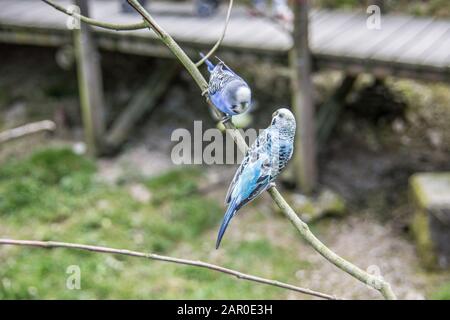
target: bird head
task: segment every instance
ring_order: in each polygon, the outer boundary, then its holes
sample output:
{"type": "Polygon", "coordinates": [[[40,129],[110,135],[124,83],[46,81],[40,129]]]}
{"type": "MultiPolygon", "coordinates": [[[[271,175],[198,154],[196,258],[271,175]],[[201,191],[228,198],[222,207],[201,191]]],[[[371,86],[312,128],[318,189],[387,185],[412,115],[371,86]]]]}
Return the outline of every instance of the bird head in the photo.
{"type": "Polygon", "coordinates": [[[229,84],[229,91],[231,95],[230,100],[231,104],[231,109],[238,114],[243,113],[249,109],[251,105],[251,91],[249,87],[245,85],[243,85],[241,81],[234,81],[229,84]]]}
{"type": "Polygon", "coordinates": [[[295,133],[296,123],[296,122],[295,118],[293,114],[289,109],[285,108],[280,108],[272,114],[272,118],[271,125],[281,131],[286,132],[291,134],[295,133]]]}

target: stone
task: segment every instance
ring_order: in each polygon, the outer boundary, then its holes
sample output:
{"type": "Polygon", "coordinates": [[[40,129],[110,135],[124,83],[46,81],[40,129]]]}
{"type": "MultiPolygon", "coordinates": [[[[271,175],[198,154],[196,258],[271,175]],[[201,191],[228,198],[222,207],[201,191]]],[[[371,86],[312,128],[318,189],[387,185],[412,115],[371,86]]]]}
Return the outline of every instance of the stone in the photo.
{"type": "Polygon", "coordinates": [[[289,195],[290,201],[293,208],[305,222],[310,223],[327,216],[343,216],[346,212],[346,204],[344,199],[339,195],[333,191],[325,188],[321,190],[318,194],[313,197],[307,196],[301,194],[295,193],[289,195]]]}
{"type": "Polygon", "coordinates": [[[418,252],[425,267],[432,269],[450,269],[450,172],[443,173],[418,173],[413,175],[410,179],[410,186],[411,196],[415,209],[412,230],[416,243],[418,252]]]}
{"type": "Polygon", "coordinates": [[[137,183],[132,185],[129,188],[129,192],[132,198],[136,201],[140,203],[146,203],[150,202],[152,195],[150,192],[147,188],[147,187],[142,184],[137,183]]]}

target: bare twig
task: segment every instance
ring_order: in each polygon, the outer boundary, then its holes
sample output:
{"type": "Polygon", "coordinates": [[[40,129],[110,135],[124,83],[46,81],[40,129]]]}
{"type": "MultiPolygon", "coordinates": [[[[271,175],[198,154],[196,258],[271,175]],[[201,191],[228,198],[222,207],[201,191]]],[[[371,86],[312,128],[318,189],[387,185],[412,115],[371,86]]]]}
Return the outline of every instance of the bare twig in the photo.
{"type": "Polygon", "coordinates": [[[325,299],[330,300],[336,300],[337,298],[333,296],[305,288],[294,286],[289,284],[252,275],[243,273],[235,270],[204,262],[177,258],[150,253],[146,253],[122,249],[118,249],[106,247],[86,245],[73,243],[46,241],[19,240],[7,239],[0,239],[0,245],[6,245],[23,246],[45,248],[63,248],[81,250],[101,253],[116,254],[142,258],[166,262],[203,268],[222,273],[237,277],[239,279],[260,283],[285,289],[325,299]]]}
{"type": "Polygon", "coordinates": [[[143,29],[147,27],[145,22],[141,22],[130,24],[118,24],[106,22],[99,21],[79,14],[80,13],[73,12],[67,9],[51,0],[41,0],[51,6],[57,10],[62,12],[68,15],[73,17],[78,18],[82,21],[93,26],[95,26],[107,29],[119,31],[134,30],[143,29]]]}
{"type": "Polygon", "coordinates": [[[222,42],[226,34],[227,29],[229,22],[233,5],[233,0],[229,0],[229,6],[227,12],[226,18],[224,26],[222,33],[220,37],[211,50],[200,60],[195,64],[197,68],[198,67],[201,66],[209,57],[213,55],[216,50],[218,49],[222,42]]]}
{"type": "MultiPolygon", "coordinates": [[[[295,227],[306,242],[310,244],[314,249],[326,259],[333,264],[350,275],[381,293],[385,299],[397,299],[388,282],[371,275],[339,256],[328,248],[318,239],[314,235],[310,230],[307,224],[303,222],[285,200],[275,187],[268,189],[268,191],[274,201],[279,207],[283,213],[295,227]]],[[[137,0],[127,0],[142,16],[147,23],[150,30],[154,30],[160,39],[171,51],[191,75],[199,87],[202,92],[206,90],[208,86],[207,82],[194,63],[186,54],[182,49],[165,30],[160,27],[146,9],[142,7],[137,0]]],[[[230,133],[241,151],[245,152],[248,148],[244,138],[229,120],[224,123],[228,133],[230,133]]],[[[223,115],[207,100],[208,105],[214,110],[216,118],[220,118],[223,115]]]]}
{"type": "Polygon", "coordinates": [[[55,123],[49,120],[46,120],[27,124],[23,126],[0,132],[0,143],[2,143],[18,138],[28,135],[36,133],[42,131],[54,131],[56,127],[55,123]]]}

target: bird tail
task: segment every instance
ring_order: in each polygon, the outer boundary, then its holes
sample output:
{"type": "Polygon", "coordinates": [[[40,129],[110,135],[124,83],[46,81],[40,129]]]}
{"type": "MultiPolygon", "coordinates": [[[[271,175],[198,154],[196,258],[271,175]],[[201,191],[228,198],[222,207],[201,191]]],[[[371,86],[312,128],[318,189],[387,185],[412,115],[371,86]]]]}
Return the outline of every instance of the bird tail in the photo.
{"type": "Polygon", "coordinates": [[[218,249],[220,245],[223,236],[231,220],[237,211],[236,208],[235,200],[233,200],[229,205],[227,210],[225,214],[221,225],[219,231],[216,243],[216,249],[218,249]]]}
{"type": "MultiPolygon", "coordinates": [[[[208,71],[211,72],[212,72],[215,66],[209,59],[206,59],[205,62],[208,68],[208,71]]],[[[201,57],[202,58],[206,57],[205,56],[202,52],[199,53],[201,57]]]]}

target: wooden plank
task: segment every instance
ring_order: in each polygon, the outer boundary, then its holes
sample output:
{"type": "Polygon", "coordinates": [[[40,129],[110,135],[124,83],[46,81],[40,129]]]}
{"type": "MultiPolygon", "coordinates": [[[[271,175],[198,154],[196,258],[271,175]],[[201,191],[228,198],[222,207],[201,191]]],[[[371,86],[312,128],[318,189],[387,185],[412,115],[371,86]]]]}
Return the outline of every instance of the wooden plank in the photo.
{"type": "Polygon", "coordinates": [[[270,22],[264,19],[260,19],[251,20],[246,23],[241,20],[230,23],[224,42],[224,43],[241,48],[257,48],[263,46],[268,48],[271,47],[279,47],[286,46],[286,37],[283,31],[280,30],[270,22]],[[267,34],[275,34],[275,38],[267,39],[267,34]]]}
{"type": "Polygon", "coordinates": [[[337,35],[332,39],[326,43],[322,43],[320,46],[316,46],[316,52],[320,53],[333,54],[342,54],[342,52],[345,52],[350,48],[354,46],[354,40],[358,38],[362,34],[366,34],[366,17],[362,16],[358,16],[357,18],[353,19],[353,23],[344,31],[337,35]]]}
{"type": "MultiPolygon", "coordinates": [[[[209,43],[213,42],[212,37],[207,40],[206,34],[203,38],[203,33],[207,30],[211,30],[212,29],[218,32],[222,29],[225,18],[223,20],[215,19],[211,23],[211,19],[200,19],[196,17],[187,17],[182,19],[174,17],[169,17],[167,16],[160,19],[156,18],[161,25],[175,40],[182,41],[198,42],[209,43]]],[[[210,31],[206,31],[208,33],[210,31]]]]}
{"type": "MultiPolygon", "coordinates": [[[[357,39],[355,41],[358,45],[351,48],[345,55],[348,56],[353,56],[363,58],[369,57],[376,51],[393,41],[397,41],[398,38],[403,36],[405,32],[411,30],[413,26],[416,26],[412,17],[394,16],[383,20],[382,25],[380,30],[374,29],[367,29],[366,33],[361,36],[357,39]]],[[[426,28],[425,24],[419,28],[426,28]]],[[[415,30],[414,32],[420,32],[415,30]]]]}
{"type": "Polygon", "coordinates": [[[196,18],[192,18],[189,20],[192,24],[185,27],[184,20],[182,25],[178,24],[180,23],[175,24],[176,28],[173,28],[172,35],[176,38],[182,39],[184,40],[188,39],[195,42],[201,42],[214,43],[222,33],[223,28],[225,20],[225,17],[220,17],[214,16],[216,17],[200,19],[196,18]],[[179,35],[182,31],[183,36],[179,35]]]}
{"type": "MultiPolygon", "coordinates": [[[[32,8],[27,7],[20,15],[10,18],[15,24],[24,25],[31,27],[36,26],[36,27],[43,26],[47,25],[48,18],[57,12],[56,10],[50,7],[46,4],[40,1],[36,3],[35,2],[32,8]]],[[[60,21],[64,20],[64,22],[68,19],[65,17],[60,21]]]]}
{"type": "Polygon", "coordinates": [[[32,1],[26,0],[22,2],[17,0],[15,3],[8,2],[2,5],[5,9],[0,10],[1,14],[0,16],[2,20],[9,21],[21,21],[23,16],[26,16],[28,12],[34,14],[34,10],[42,8],[42,3],[39,1],[32,1]]]}
{"type": "Polygon", "coordinates": [[[432,19],[416,19],[411,20],[409,24],[387,42],[374,49],[372,53],[368,58],[375,59],[381,59],[390,61],[394,59],[405,50],[406,50],[409,43],[419,35],[424,30],[432,23],[432,19]]]}
{"type": "Polygon", "coordinates": [[[381,30],[372,29],[368,29],[366,25],[366,18],[365,16],[358,19],[348,30],[337,36],[328,43],[330,44],[321,48],[322,51],[330,52],[336,55],[341,55],[349,57],[366,57],[370,55],[367,51],[367,49],[375,50],[373,48],[382,44],[385,39],[390,37],[394,32],[409,22],[413,18],[393,17],[390,19],[384,18],[381,30]]]}
{"type": "Polygon", "coordinates": [[[314,48],[319,47],[328,42],[348,28],[358,19],[360,15],[355,12],[350,13],[329,14],[325,19],[322,19],[316,23],[313,20],[311,27],[311,36],[310,34],[311,47],[314,48]]]}
{"type": "MultiPolygon", "coordinates": [[[[123,14],[121,11],[121,1],[94,1],[90,0],[90,5],[91,17],[103,21],[114,21],[110,17],[118,13],[123,14]]],[[[134,19],[137,21],[140,20],[139,16],[136,14],[134,19]]]]}
{"type": "MultiPolygon", "coordinates": [[[[369,59],[372,68],[392,68],[406,75],[410,74],[411,69],[416,63],[421,71],[428,71],[432,74],[448,72],[449,57],[447,41],[450,22],[443,20],[431,21],[431,19],[416,18],[409,24],[398,30],[402,16],[382,15],[382,30],[367,30],[366,25],[366,15],[353,12],[322,10],[314,10],[309,13],[310,25],[310,44],[314,54],[321,60],[324,56],[328,62],[343,66],[342,61],[365,68],[369,59]]],[[[55,32],[68,32],[66,25],[67,17],[63,14],[39,0],[1,0],[2,6],[0,13],[0,37],[2,41],[23,44],[58,45],[66,40],[64,34],[55,32]]],[[[150,10],[157,20],[174,38],[185,46],[188,51],[206,50],[211,47],[220,35],[225,17],[226,5],[222,5],[219,14],[207,19],[196,17],[193,13],[193,6],[191,2],[175,3],[171,2],[151,1],[149,5],[150,10]]],[[[292,47],[292,38],[272,22],[264,18],[250,16],[247,9],[237,5],[233,10],[232,17],[222,48],[229,48],[237,50],[245,49],[264,54],[280,53],[285,52],[292,47]]],[[[163,46],[155,40],[155,34],[146,30],[122,32],[109,31],[99,28],[93,28],[101,44],[109,50],[116,50],[156,56],[167,55],[163,46]]],[[[131,23],[140,21],[139,16],[134,14],[122,14],[118,0],[105,1],[89,0],[92,5],[92,16],[100,20],[121,23],[131,23]]],[[[64,0],[56,0],[67,7],[72,1],[64,0]]]]}
{"type": "Polygon", "coordinates": [[[424,31],[419,38],[415,37],[410,40],[405,46],[404,50],[403,50],[392,59],[394,61],[400,61],[410,63],[421,63],[425,57],[432,50],[436,43],[440,43],[442,36],[444,36],[446,32],[449,32],[450,28],[450,23],[446,21],[433,21],[424,31]]]}
{"type": "Polygon", "coordinates": [[[40,27],[45,28],[50,27],[58,29],[64,29],[67,18],[64,14],[59,12],[53,8],[41,1],[32,1],[32,7],[30,1],[19,2],[10,4],[12,2],[8,0],[8,5],[22,13],[20,14],[15,14],[10,10],[5,11],[1,10],[0,13],[0,23],[20,26],[35,27],[40,27]]]}
{"type": "Polygon", "coordinates": [[[16,16],[22,12],[23,12],[26,7],[26,2],[15,1],[11,0],[3,0],[2,3],[2,10],[0,10],[0,19],[9,19],[13,16],[16,16]]]}
{"type": "Polygon", "coordinates": [[[435,47],[433,51],[428,54],[425,58],[422,63],[424,65],[432,65],[438,67],[450,67],[450,32],[447,32],[441,40],[439,45],[435,47]]]}
{"type": "Polygon", "coordinates": [[[329,10],[325,10],[321,9],[323,10],[312,10],[318,12],[314,14],[310,17],[310,23],[313,22],[319,22],[329,14],[329,10]]]}
{"type": "Polygon", "coordinates": [[[283,50],[284,47],[286,50],[290,43],[289,39],[290,37],[285,35],[287,34],[282,31],[272,22],[265,20],[260,20],[252,22],[252,28],[248,29],[248,33],[240,33],[241,40],[240,41],[242,46],[251,47],[262,47],[283,50]]]}

